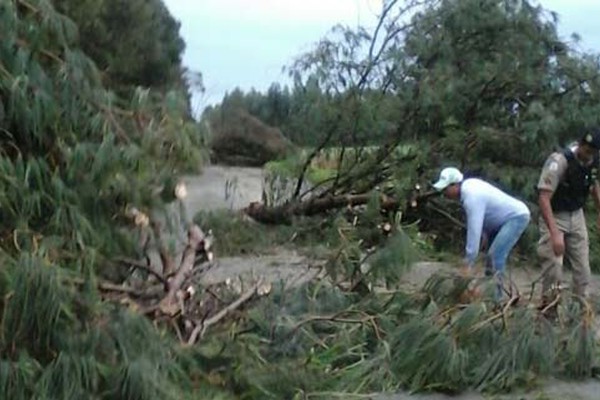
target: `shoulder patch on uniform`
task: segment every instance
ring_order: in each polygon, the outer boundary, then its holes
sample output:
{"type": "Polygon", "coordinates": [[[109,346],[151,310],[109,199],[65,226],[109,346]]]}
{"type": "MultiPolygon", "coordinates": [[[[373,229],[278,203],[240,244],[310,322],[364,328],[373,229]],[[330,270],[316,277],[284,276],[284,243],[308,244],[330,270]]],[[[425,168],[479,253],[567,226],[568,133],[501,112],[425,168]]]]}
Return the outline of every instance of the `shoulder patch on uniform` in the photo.
{"type": "Polygon", "coordinates": [[[558,169],[558,162],[557,162],[553,160],[548,164],[548,167],[549,171],[557,171],[558,169]]]}

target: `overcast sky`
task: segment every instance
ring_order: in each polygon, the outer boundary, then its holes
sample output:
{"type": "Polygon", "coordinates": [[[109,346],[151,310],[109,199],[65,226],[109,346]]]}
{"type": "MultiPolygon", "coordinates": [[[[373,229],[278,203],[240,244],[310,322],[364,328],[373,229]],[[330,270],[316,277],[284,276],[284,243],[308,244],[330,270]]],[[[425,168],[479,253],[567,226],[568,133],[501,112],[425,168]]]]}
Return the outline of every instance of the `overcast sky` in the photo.
{"type": "MultiPolygon", "coordinates": [[[[227,91],[232,91],[236,86],[248,91],[252,86],[258,90],[265,90],[275,81],[287,83],[286,78],[280,70],[301,53],[308,50],[336,24],[372,26],[381,5],[381,0],[164,0],[173,16],[181,22],[181,34],[186,43],[183,61],[188,68],[202,73],[207,92],[201,97],[194,96],[194,109],[198,113],[207,105],[219,102],[227,91]]],[[[600,13],[600,0],[537,0],[545,8],[559,13],[559,33],[566,38],[576,31],[583,38],[582,48],[600,51],[600,26],[596,21],[600,13]]]]}

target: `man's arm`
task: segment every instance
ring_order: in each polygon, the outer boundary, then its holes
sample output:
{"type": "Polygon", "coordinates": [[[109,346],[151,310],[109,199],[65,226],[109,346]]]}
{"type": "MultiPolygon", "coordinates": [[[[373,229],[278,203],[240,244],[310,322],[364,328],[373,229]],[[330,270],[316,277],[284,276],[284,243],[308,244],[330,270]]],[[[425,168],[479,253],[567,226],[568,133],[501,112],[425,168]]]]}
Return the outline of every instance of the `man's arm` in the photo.
{"type": "Polygon", "coordinates": [[[538,203],[542,217],[549,231],[551,236],[559,233],[560,232],[557,226],[552,209],[551,204],[551,200],[553,193],[551,190],[540,189],[538,197],[538,203]]]}
{"type": "Polygon", "coordinates": [[[464,203],[464,206],[467,218],[467,234],[465,250],[466,255],[465,260],[468,267],[473,267],[479,252],[485,211],[484,206],[475,201],[469,201],[464,203]]]}
{"type": "Polygon", "coordinates": [[[551,205],[551,199],[554,192],[547,190],[539,189],[538,202],[543,219],[549,231],[551,244],[554,254],[558,257],[563,255],[565,250],[564,237],[563,232],[558,227],[555,220],[551,205]]]}
{"type": "Polygon", "coordinates": [[[600,183],[596,180],[593,185],[591,190],[592,194],[592,197],[596,207],[596,209],[600,214],[600,183]]]}
{"type": "Polygon", "coordinates": [[[594,201],[598,214],[597,219],[597,226],[600,231],[600,183],[597,181],[595,181],[591,189],[593,201],[594,201]]]}
{"type": "Polygon", "coordinates": [[[554,254],[557,256],[564,254],[564,239],[563,234],[558,227],[554,215],[551,204],[551,200],[560,182],[563,178],[568,166],[566,158],[562,154],[555,153],[549,156],[544,166],[537,186],[538,190],[538,203],[542,217],[549,231],[551,244],[554,254]]]}

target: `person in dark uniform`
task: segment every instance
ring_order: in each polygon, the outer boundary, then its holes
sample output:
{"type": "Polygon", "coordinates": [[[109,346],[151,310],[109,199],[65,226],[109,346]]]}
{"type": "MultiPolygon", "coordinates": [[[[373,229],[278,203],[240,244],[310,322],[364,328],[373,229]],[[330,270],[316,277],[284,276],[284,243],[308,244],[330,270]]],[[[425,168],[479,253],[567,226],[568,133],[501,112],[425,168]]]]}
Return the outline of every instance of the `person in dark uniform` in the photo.
{"type": "Polygon", "coordinates": [[[590,193],[599,212],[597,221],[600,227],[600,188],[597,178],[599,165],[600,129],[594,129],[585,133],[581,139],[561,151],[552,153],[545,162],[537,186],[540,211],[540,219],[539,223],[540,237],[537,250],[544,275],[542,298],[543,304],[547,304],[554,299],[560,289],[562,275],[563,261],[567,259],[573,270],[573,293],[583,299],[587,298],[590,279],[589,241],[583,208],[590,193]]]}

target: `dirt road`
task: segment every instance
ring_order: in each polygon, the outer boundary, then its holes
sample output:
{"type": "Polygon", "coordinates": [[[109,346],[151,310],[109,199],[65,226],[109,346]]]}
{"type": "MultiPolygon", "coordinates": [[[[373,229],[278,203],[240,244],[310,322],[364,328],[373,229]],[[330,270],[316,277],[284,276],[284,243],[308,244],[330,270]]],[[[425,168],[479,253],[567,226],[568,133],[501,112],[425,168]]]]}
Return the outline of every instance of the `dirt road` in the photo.
{"type": "Polygon", "coordinates": [[[243,208],[252,202],[261,200],[263,180],[263,170],[259,168],[216,166],[206,166],[200,176],[187,176],[183,177],[188,189],[187,206],[191,216],[202,210],[216,210],[221,209],[238,210],[243,208]]]}

